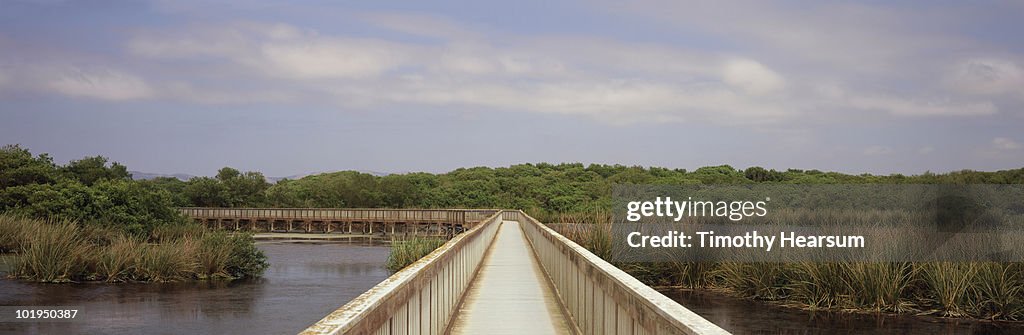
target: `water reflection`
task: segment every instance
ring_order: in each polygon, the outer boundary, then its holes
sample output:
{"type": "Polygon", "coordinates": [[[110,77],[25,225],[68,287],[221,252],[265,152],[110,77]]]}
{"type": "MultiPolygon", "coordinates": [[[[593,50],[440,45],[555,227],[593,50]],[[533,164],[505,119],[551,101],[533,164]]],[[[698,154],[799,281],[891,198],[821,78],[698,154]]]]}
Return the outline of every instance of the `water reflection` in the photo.
{"type": "Polygon", "coordinates": [[[78,320],[65,323],[0,323],[0,334],[58,333],[63,334],[174,334],[186,333],[227,334],[275,334],[296,333],[381,281],[390,274],[383,266],[390,250],[385,246],[330,243],[295,243],[276,242],[260,244],[272,264],[262,279],[230,282],[219,281],[155,284],[137,283],[112,285],[99,283],[71,284],[47,284],[29,283],[12,280],[0,280],[0,305],[43,306],[77,306],[81,309],[78,320]]]}
{"type": "Polygon", "coordinates": [[[734,334],[937,334],[1024,334],[1024,322],[992,322],[951,319],[921,316],[903,316],[843,313],[835,312],[813,312],[792,308],[785,308],[757,301],[736,298],[713,292],[682,290],[660,290],[663,294],[681,303],[682,305],[734,334]]]}

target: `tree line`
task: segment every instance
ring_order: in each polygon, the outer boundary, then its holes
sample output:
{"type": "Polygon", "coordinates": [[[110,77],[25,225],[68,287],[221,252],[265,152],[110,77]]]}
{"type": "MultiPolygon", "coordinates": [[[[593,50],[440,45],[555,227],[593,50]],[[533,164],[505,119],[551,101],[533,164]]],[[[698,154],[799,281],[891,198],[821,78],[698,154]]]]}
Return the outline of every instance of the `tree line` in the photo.
{"type": "Polygon", "coordinates": [[[37,217],[58,217],[117,225],[140,231],[156,223],[178,220],[172,207],[297,207],[424,208],[518,208],[534,213],[561,213],[611,208],[611,185],[620,184],[741,184],[764,183],[807,184],[1024,184],[1024,168],[991,172],[967,170],[940,174],[901,175],[846,174],[835,172],[791,169],[780,171],[758,167],[739,169],[726,165],[704,167],[694,170],[618,165],[568,163],[560,164],[538,163],[495,168],[485,167],[461,168],[445,173],[436,174],[420,172],[380,176],[352,171],[327,173],[270,183],[261,172],[251,171],[244,172],[228,167],[220,169],[214,177],[195,177],[185,181],[168,177],[134,181],[126,167],[101,156],[88,157],[58,166],[48,154],[32,155],[29,150],[14,144],[0,148],[0,212],[12,212],[37,217]]]}

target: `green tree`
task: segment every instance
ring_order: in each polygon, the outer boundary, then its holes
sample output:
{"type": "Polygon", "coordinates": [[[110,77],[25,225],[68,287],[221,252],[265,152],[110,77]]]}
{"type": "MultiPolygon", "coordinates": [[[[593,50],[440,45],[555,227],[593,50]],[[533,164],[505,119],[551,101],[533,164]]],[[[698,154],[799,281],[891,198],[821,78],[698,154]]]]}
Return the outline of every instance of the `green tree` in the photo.
{"type": "Polygon", "coordinates": [[[764,182],[781,181],[785,178],[784,174],[773,169],[769,170],[757,166],[753,166],[755,167],[750,167],[744,170],[744,176],[748,179],[755,182],[764,182]]]}
{"type": "Polygon", "coordinates": [[[46,184],[55,182],[61,175],[53,162],[52,158],[45,154],[41,154],[35,158],[28,150],[16,145],[5,145],[0,150],[0,189],[21,185],[38,184],[46,184]]]}
{"type": "Polygon", "coordinates": [[[132,177],[125,166],[115,162],[111,163],[109,167],[107,165],[108,159],[102,156],[92,156],[70,162],[70,163],[61,169],[66,172],[84,184],[90,186],[100,180],[126,180],[132,177]]]}
{"type": "Polygon", "coordinates": [[[188,181],[187,185],[183,189],[184,195],[193,206],[206,207],[229,207],[231,204],[229,199],[230,195],[225,185],[216,179],[205,177],[194,177],[188,181]]]}

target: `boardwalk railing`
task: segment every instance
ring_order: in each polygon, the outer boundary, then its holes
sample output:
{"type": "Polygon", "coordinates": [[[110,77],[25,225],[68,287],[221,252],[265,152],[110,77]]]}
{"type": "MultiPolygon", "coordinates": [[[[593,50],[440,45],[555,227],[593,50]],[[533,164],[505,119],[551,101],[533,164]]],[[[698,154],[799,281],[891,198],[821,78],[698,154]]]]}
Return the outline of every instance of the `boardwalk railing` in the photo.
{"type": "Polygon", "coordinates": [[[666,297],[522,212],[505,210],[494,214],[466,233],[458,235],[430,254],[395,274],[305,330],[302,334],[445,334],[464,294],[474,277],[503,220],[518,221],[543,269],[576,329],[583,334],[728,334],[724,330],[666,297]]]}
{"type": "Polygon", "coordinates": [[[462,231],[494,214],[498,210],[482,209],[353,209],[331,208],[207,208],[188,207],[177,209],[184,215],[212,229],[241,230],[275,232],[291,232],[295,230],[327,233],[334,232],[367,234],[378,233],[391,233],[449,235],[462,231]]]}
{"type": "Polygon", "coordinates": [[[392,221],[447,222],[479,222],[496,212],[496,210],[476,209],[364,209],[320,208],[223,208],[185,207],[178,210],[188,217],[210,219],[291,220],[312,220],[335,221],[364,220],[374,220],[379,222],[392,221]]]}
{"type": "Polygon", "coordinates": [[[302,334],[440,334],[444,332],[496,233],[501,220],[500,213],[494,213],[466,233],[457,235],[428,255],[398,272],[305,330],[302,334]]]}
{"type": "Polygon", "coordinates": [[[505,219],[519,221],[522,228],[549,279],[553,284],[561,301],[580,331],[584,334],[727,334],[724,330],[644,284],[630,275],[534,219],[521,211],[504,211],[505,219]]]}

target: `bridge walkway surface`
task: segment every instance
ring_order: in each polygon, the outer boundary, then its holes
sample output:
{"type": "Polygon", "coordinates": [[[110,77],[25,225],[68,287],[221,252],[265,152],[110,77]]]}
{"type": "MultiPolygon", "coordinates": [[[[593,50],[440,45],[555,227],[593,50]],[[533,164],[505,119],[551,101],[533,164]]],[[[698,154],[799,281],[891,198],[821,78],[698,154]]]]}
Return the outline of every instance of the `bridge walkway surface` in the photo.
{"type": "Polygon", "coordinates": [[[533,252],[517,221],[503,221],[490,248],[481,265],[476,277],[471,283],[450,329],[450,334],[572,334],[571,322],[567,320],[559,300],[533,252]]]}
{"type": "Polygon", "coordinates": [[[717,335],[729,333],[668,298],[520,210],[499,210],[471,225],[470,229],[452,236],[448,242],[332,312],[302,332],[309,335],[373,334],[380,335],[502,334],[548,334],[717,335]]]}

